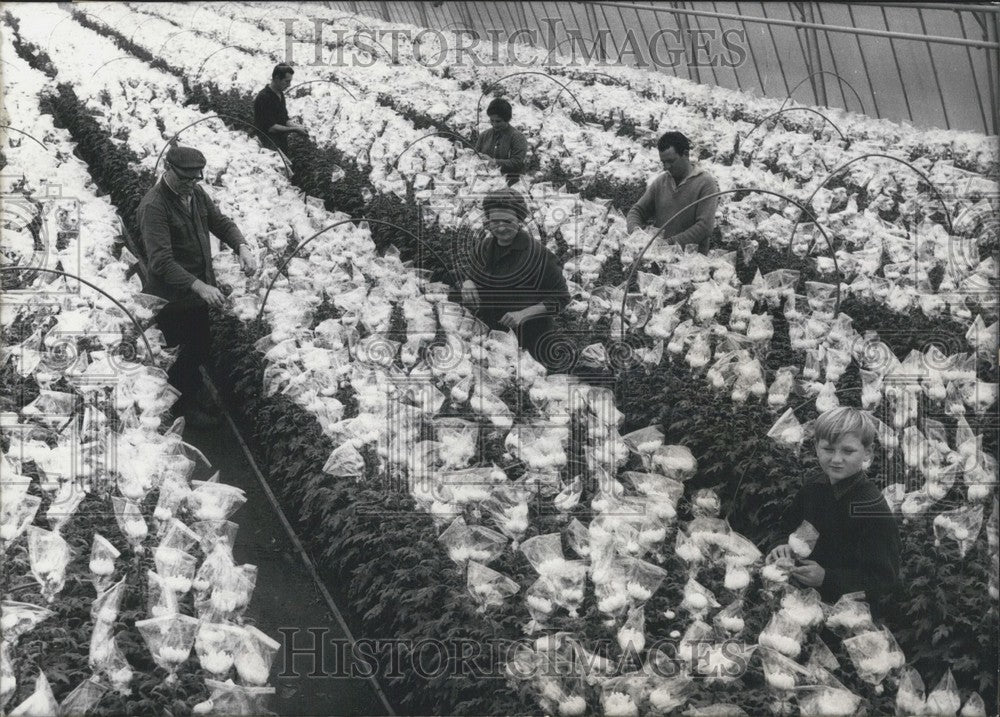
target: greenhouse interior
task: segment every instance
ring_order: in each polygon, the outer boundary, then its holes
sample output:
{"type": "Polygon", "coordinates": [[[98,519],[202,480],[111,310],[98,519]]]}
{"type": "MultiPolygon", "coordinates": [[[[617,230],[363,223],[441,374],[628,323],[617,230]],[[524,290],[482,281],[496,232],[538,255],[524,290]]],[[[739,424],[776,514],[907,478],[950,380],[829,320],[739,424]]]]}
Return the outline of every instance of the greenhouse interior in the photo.
{"type": "Polygon", "coordinates": [[[988,3],[804,2],[93,2],[0,5],[0,325],[0,713],[13,716],[280,715],[930,716],[995,717],[1000,709],[1000,559],[998,349],[1000,278],[1000,4],[988,3]]]}

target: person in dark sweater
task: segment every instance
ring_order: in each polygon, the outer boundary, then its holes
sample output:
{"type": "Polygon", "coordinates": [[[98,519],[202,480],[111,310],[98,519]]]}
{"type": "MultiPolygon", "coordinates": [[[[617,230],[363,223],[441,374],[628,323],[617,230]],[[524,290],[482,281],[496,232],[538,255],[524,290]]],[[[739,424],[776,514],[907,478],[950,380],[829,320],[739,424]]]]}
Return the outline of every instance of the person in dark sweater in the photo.
{"type": "Polygon", "coordinates": [[[509,102],[501,98],[496,98],[486,107],[491,127],[478,137],[475,148],[476,152],[487,156],[495,161],[506,178],[509,186],[515,184],[526,169],[527,141],[523,134],[511,126],[512,108],[509,102]]]}
{"type": "Polygon", "coordinates": [[[304,127],[290,122],[287,110],[284,93],[290,85],[294,74],[293,68],[286,64],[278,64],[273,68],[271,82],[259,92],[254,101],[254,124],[257,129],[261,144],[269,149],[279,148],[282,153],[288,154],[288,135],[299,134],[304,137],[309,137],[304,127]]]}
{"type": "Polygon", "coordinates": [[[866,412],[851,407],[839,407],[822,413],[816,420],[815,433],[817,458],[824,475],[805,482],[783,517],[782,526],[784,532],[791,533],[806,520],[819,533],[808,559],[803,559],[801,545],[798,554],[788,542],[777,546],[765,557],[768,564],[780,560],[797,562],[788,575],[800,585],[817,589],[825,602],[832,603],[847,593],[863,591],[875,615],[878,611],[878,603],[898,586],[900,566],[900,539],[896,520],[881,492],[865,473],[873,458],[873,446],[876,430],[871,416],[866,412]]]}
{"type": "Polygon", "coordinates": [[[553,319],[569,302],[568,288],[560,264],[553,254],[527,234],[522,225],[529,212],[523,196],[512,190],[490,192],[482,201],[487,232],[485,236],[474,242],[460,262],[460,272],[467,277],[461,287],[462,302],[492,329],[508,328],[516,332],[521,347],[529,351],[534,358],[552,370],[554,366],[553,354],[559,350],[561,335],[553,319]]]}
{"type": "Polygon", "coordinates": [[[211,255],[210,232],[236,253],[245,273],[250,276],[258,269],[253,253],[240,230],[232,220],[224,215],[205,190],[199,186],[206,163],[205,157],[198,149],[174,145],[166,153],[164,175],[142,198],[137,210],[142,241],[148,263],[144,292],[163,298],[168,302],[157,314],[157,323],[168,346],[179,346],[178,358],[168,371],[169,382],[182,394],[174,410],[186,416],[189,425],[198,428],[212,427],[218,423],[217,407],[208,400],[200,375],[199,366],[207,362],[211,355],[210,308],[222,309],[227,299],[217,286],[211,255]]]}

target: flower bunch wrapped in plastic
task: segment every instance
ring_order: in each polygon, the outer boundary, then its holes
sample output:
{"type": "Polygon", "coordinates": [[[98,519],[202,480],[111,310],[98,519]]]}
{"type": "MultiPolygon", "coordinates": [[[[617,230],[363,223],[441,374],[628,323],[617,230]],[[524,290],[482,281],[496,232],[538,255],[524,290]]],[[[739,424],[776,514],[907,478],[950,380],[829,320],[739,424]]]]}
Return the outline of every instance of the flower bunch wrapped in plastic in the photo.
{"type": "Polygon", "coordinates": [[[130,500],[116,496],[112,496],[112,503],[117,523],[123,535],[129,544],[136,553],[140,553],[144,550],[142,544],[148,534],[148,527],[138,506],[130,500]]]}
{"type": "Polygon", "coordinates": [[[34,519],[41,504],[42,500],[39,496],[29,495],[25,492],[29,482],[28,478],[16,476],[5,476],[2,486],[3,500],[0,504],[0,546],[4,551],[25,532],[34,519]]]}
{"type": "Polygon", "coordinates": [[[178,680],[176,672],[189,656],[194,643],[199,624],[198,620],[189,616],[177,614],[137,621],[135,623],[157,665],[168,672],[166,684],[173,684],[178,680]]]}
{"type": "Polygon", "coordinates": [[[869,604],[863,600],[863,593],[848,593],[843,595],[833,606],[827,617],[826,626],[842,637],[848,635],[872,631],[876,629],[873,621],[869,604]]]}
{"type": "Polygon", "coordinates": [[[486,612],[489,608],[502,606],[505,600],[518,592],[520,588],[519,584],[505,575],[474,561],[470,560],[468,564],[467,577],[467,588],[470,595],[478,606],[478,612],[486,612]]]}
{"type": "Polygon", "coordinates": [[[516,457],[525,463],[529,470],[545,472],[559,469],[566,464],[567,458],[565,447],[568,440],[569,432],[565,426],[517,426],[505,438],[505,447],[516,457]]]}
{"type": "Polygon", "coordinates": [[[819,537],[819,533],[812,524],[807,521],[803,520],[801,524],[789,535],[788,544],[791,549],[798,559],[807,559],[815,547],[819,537]]]}
{"type": "Polygon", "coordinates": [[[935,538],[935,547],[940,547],[942,539],[946,538],[958,543],[959,556],[963,559],[978,535],[983,521],[983,506],[981,505],[967,506],[953,510],[942,512],[935,516],[933,523],[933,527],[935,538]]]}
{"type": "Polygon", "coordinates": [[[844,640],[843,644],[856,668],[858,675],[861,679],[874,685],[880,684],[889,673],[905,666],[905,657],[889,630],[885,627],[882,631],[876,630],[864,632],[844,640]]]}
{"type": "Polygon", "coordinates": [[[805,431],[802,425],[795,416],[792,408],[788,408],[767,433],[767,437],[772,439],[779,445],[791,449],[797,453],[805,439],[805,431]]]}
{"type": "Polygon", "coordinates": [[[787,404],[789,395],[794,387],[795,378],[799,371],[798,367],[786,366],[778,369],[776,373],[768,392],[768,406],[773,409],[778,409],[787,404]]]}
{"type": "Polygon", "coordinates": [[[48,717],[52,715],[61,714],[59,702],[57,702],[44,672],[39,672],[33,693],[29,696],[8,714],[18,717],[48,717]]]}
{"type": "Polygon", "coordinates": [[[531,620],[525,627],[525,632],[529,635],[545,627],[548,620],[554,613],[559,604],[556,586],[546,578],[540,576],[527,590],[525,601],[531,620]]]}
{"type": "Polygon", "coordinates": [[[210,698],[193,706],[192,710],[194,714],[201,715],[216,714],[231,717],[249,717],[266,713],[264,703],[268,697],[275,693],[275,687],[259,687],[238,685],[229,680],[222,682],[206,678],[205,683],[211,692],[210,698]]]}
{"type": "Polygon", "coordinates": [[[200,618],[216,621],[240,621],[250,602],[256,585],[257,573],[256,566],[248,564],[224,567],[214,576],[209,596],[195,599],[195,609],[200,618]]]}
{"type": "Polygon", "coordinates": [[[533,537],[523,542],[519,548],[539,575],[549,580],[553,585],[558,603],[569,611],[571,617],[576,617],[576,612],[584,599],[584,587],[586,572],[586,563],[582,561],[568,561],[563,556],[560,533],[553,533],[533,537]]]}
{"type": "Polygon", "coordinates": [[[438,538],[447,551],[450,558],[461,565],[471,560],[484,564],[489,563],[500,555],[506,547],[508,541],[505,535],[482,526],[468,526],[463,518],[459,516],[453,520],[449,526],[438,538]]]}
{"type": "Polygon", "coordinates": [[[124,595],[125,578],[106,590],[98,594],[91,608],[91,615],[96,622],[112,623],[117,619],[122,599],[124,595]]]}
{"type": "Polygon", "coordinates": [[[28,553],[32,575],[39,584],[44,598],[51,603],[65,585],[66,569],[72,557],[71,548],[59,533],[47,531],[35,526],[28,526],[28,553]]]}
{"type": "Polygon", "coordinates": [[[693,578],[689,578],[683,589],[683,597],[680,607],[691,614],[696,619],[701,619],[711,610],[716,609],[721,606],[711,591],[706,588],[693,578]]]}
{"type": "Polygon", "coordinates": [[[239,627],[223,623],[203,622],[199,625],[194,644],[196,654],[202,668],[212,675],[220,679],[224,679],[233,667],[235,663],[235,654],[240,649],[244,633],[239,627]]]}
{"type": "Polygon", "coordinates": [[[438,453],[444,467],[454,469],[463,468],[469,464],[475,457],[478,434],[478,425],[471,422],[449,418],[447,419],[437,419],[433,421],[440,447],[438,453]]]}
{"type": "Polygon", "coordinates": [[[54,615],[53,611],[33,604],[6,600],[0,603],[0,633],[3,643],[11,646],[15,645],[21,636],[35,628],[38,624],[54,615]]]}
{"type": "Polygon", "coordinates": [[[736,635],[742,632],[745,627],[745,621],[743,615],[743,603],[742,599],[736,599],[718,612],[713,618],[713,625],[724,634],[736,635]]]}
{"type": "Polygon", "coordinates": [[[758,637],[758,642],[762,647],[766,647],[776,651],[789,658],[796,659],[801,651],[804,634],[802,626],[780,612],[775,613],[758,637]]]}
{"type": "Polygon", "coordinates": [[[806,629],[823,623],[825,616],[822,603],[818,592],[813,589],[796,589],[789,586],[781,601],[781,607],[780,614],[795,623],[806,629]]]}
{"type": "Polygon", "coordinates": [[[808,670],[780,652],[768,647],[762,646],[760,652],[763,668],[764,676],[769,686],[781,692],[793,690],[798,685],[804,684],[811,678],[808,670]]]}
{"type": "Polygon", "coordinates": [[[181,596],[190,590],[198,566],[196,557],[176,548],[161,546],[155,550],[154,559],[158,575],[163,579],[168,588],[181,596]]]}
{"type": "Polygon", "coordinates": [[[652,458],[652,469],[673,480],[683,482],[694,476],[697,470],[697,462],[690,450],[686,446],[678,445],[666,445],[657,449],[652,458]]]}
{"type": "Polygon", "coordinates": [[[803,717],[851,717],[856,714],[863,700],[846,688],[820,685],[802,687],[797,693],[797,700],[800,713],[803,717]]]}
{"type": "Polygon", "coordinates": [[[641,653],[645,647],[646,642],[645,631],[645,617],[644,608],[640,605],[629,609],[627,618],[617,634],[618,644],[623,653],[641,653]]]}
{"type": "Polygon", "coordinates": [[[114,633],[114,627],[112,623],[96,622],[91,637],[89,657],[89,665],[95,673],[104,675],[115,690],[121,694],[127,695],[131,692],[130,685],[134,673],[117,643],[114,633]]]}
{"type": "Polygon", "coordinates": [[[764,379],[763,368],[758,360],[741,361],[736,370],[736,379],[734,383],[731,399],[737,403],[744,403],[750,396],[761,398],[766,394],[767,388],[764,379]]]}
{"type": "Polygon", "coordinates": [[[626,591],[631,604],[644,604],[659,589],[668,574],[666,570],[654,564],[638,559],[632,559],[627,562],[626,591]]]}
{"type": "Polygon", "coordinates": [[[243,631],[243,638],[235,653],[235,667],[241,681],[245,684],[251,686],[262,686],[267,683],[273,661],[281,645],[254,626],[244,626],[243,631]]]}
{"type": "Polygon", "coordinates": [[[494,491],[490,498],[483,502],[480,506],[484,513],[488,514],[502,533],[512,539],[512,549],[516,550],[520,541],[528,529],[528,491],[522,485],[515,486],[501,486],[494,491]]]}
{"type": "Polygon", "coordinates": [[[653,455],[664,443],[664,436],[659,425],[653,425],[626,434],[623,438],[631,451],[639,455],[645,467],[650,467],[653,455]]]}
{"type": "Polygon", "coordinates": [[[926,700],[925,685],[919,673],[912,667],[904,667],[900,677],[896,697],[896,714],[900,717],[906,717],[910,715],[922,715],[926,713],[926,700]]]}

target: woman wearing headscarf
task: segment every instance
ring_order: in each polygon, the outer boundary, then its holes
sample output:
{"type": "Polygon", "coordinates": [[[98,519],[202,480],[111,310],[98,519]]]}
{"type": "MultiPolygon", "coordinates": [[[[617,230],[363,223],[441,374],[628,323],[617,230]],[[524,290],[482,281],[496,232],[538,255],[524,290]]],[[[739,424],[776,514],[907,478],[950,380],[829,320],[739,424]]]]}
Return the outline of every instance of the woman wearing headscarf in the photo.
{"type": "Polygon", "coordinates": [[[473,242],[462,262],[466,278],[462,286],[462,301],[485,323],[494,329],[510,328],[517,334],[520,346],[529,351],[535,359],[552,369],[556,347],[562,337],[553,318],[569,303],[569,295],[561,264],[552,253],[529,235],[522,226],[529,212],[524,199],[519,193],[508,189],[489,193],[483,200],[485,236],[473,242]]]}

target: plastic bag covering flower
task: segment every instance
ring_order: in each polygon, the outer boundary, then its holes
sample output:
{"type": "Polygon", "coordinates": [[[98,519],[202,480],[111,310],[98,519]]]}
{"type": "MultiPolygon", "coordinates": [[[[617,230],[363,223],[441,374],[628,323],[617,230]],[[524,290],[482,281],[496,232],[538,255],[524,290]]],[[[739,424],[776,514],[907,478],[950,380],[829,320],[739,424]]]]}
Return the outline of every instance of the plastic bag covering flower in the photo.
{"type": "Polygon", "coordinates": [[[717,613],[713,618],[713,624],[720,630],[732,635],[740,634],[746,625],[743,616],[743,603],[742,599],[736,599],[717,613]]]}
{"type": "Polygon", "coordinates": [[[789,536],[788,540],[788,544],[798,559],[805,559],[811,554],[819,538],[819,534],[815,527],[807,521],[803,521],[789,536]]]}
{"type": "Polygon", "coordinates": [[[192,481],[192,492],[188,495],[187,504],[195,520],[226,520],[246,502],[246,496],[243,490],[237,487],[221,483],[208,481],[192,481]]]}
{"type": "Polygon", "coordinates": [[[801,650],[804,634],[802,626],[783,615],[779,612],[772,615],[771,619],[758,636],[758,642],[762,647],[766,647],[776,651],[789,658],[797,658],[801,650]]]}
{"type": "Polygon", "coordinates": [[[169,673],[166,682],[171,684],[177,681],[176,671],[189,658],[199,624],[198,620],[189,616],[177,614],[137,621],[135,623],[157,665],[169,673]]]}
{"type": "Polygon", "coordinates": [[[933,523],[936,547],[940,547],[942,539],[946,537],[958,543],[959,556],[964,558],[968,550],[974,542],[980,531],[983,520],[983,506],[979,504],[962,507],[954,510],[942,512],[935,516],[933,523]]]}
{"type": "Polygon", "coordinates": [[[32,574],[40,586],[43,597],[51,603],[64,586],[66,569],[72,556],[69,544],[57,533],[44,530],[35,526],[28,526],[28,555],[32,574]]]}
{"type": "Polygon", "coordinates": [[[803,717],[850,717],[857,713],[863,699],[846,689],[823,686],[805,687],[796,694],[800,713],[803,717]]]}
{"type": "Polygon", "coordinates": [[[693,578],[689,578],[684,587],[681,608],[691,613],[694,617],[699,619],[706,614],[710,610],[719,608],[720,604],[716,599],[713,593],[693,578]]]}
{"type": "Polygon", "coordinates": [[[502,606],[505,599],[517,593],[520,588],[517,582],[502,574],[475,561],[470,560],[468,564],[467,579],[467,589],[472,598],[478,605],[478,612],[486,612],[489,608],[502,606]]]}
{"type": "Polygon", "coordinates": [[[59,705],[59,714],[63,717],[83,717],[91,711],[100,701],[109,688],[99,680],[96,675],[92,676],[84,680],[67,695],[59,705]]]}
{"type": "Polygon", "coordinates": [[[905,663],[905,658],[888,629],[864,632],[844,640],[844,645],[861,679],[877,686],[891,672],[902,667],[905,663]]]}
{"type": "Polygon", "coordinates": [[[237,649],[235,657],[235,666],[240,679],[246,684],[252,686],[263,686],[267,682],[272,664],[279,648],[280,644],[256,628],[248,625],[245,629],[241,649],[237,649]]]}
{"type": "Polygon", "coordinates": [[[652,458],[652,468],[668,477],[682,482],[687,480],[693,476],[697,470],[697,462],[691,452],[686,446],[678,445],[666,445],[657,449],[652,458]]]}
{"type": "Polygon", "coordinates": [[[131,691],[129,686],[133,676],[133,672],[117,643],[114,633],[114,626],[110,623],[99,622],[94,625],[91,639],[89,657],[89,665],[94,671],[106,677],[114,689],[121,694],[129,694],[131,691]]]}
{"type": "Polygon", "coordinates": [[[124,537],[136,553],[142,553],[142,543],[148,533],[148,528],[139,508],[135,503],[127,499],[112,495],[112,503],[117,523],[124,537]]]}
{"type": "Polygon", "coordinates": [[[225,715],[234,717],[258,715],[264,712],[263,704],[267,697],[275,693],[275,687],[257,687],[237,685],[231,679],[223,682],[206,678],[205,683],[211,692],[210,698],[195,705],[192,710],[194,714],[202,715],[213,714],[225,715]]]}
{"type": "Polygon", "coordinates": [[[203,669],[214,676],[221,679],[226,677],[235,664],[235,654],[241,646],[243,635],[242,629],[234,625],[222,623],[203,622],[199,625],[194,644],[196,654],[203,669]]]}
{"type": "Polygon", "coordinates": [[[15,645],[20,637],[31,630],[41,622],[55,615],[53,611],[33,604],[6,600],[0,603],[0,637],[3,643],[11,646],[15,645]]]}
{"type": "Polygon", "coordinates": [[[4,551],[27,530],[34,518],[43,500],[38,496],[28,495],[19,490],[16,486],[23,485],[25,490],[30,479],[24,478],[24,482],[14,480],[9,483],[5,481],[2,488],[4,493],[3,500],[0,504],[0,543],[3,547],[4,551]]]}
{"type": "Polygon", "coordinates": [[[99,593],[91,608],[91,615],[96,622],[114,623],[118,616],[121,603],[125,590],[125,579],[123,579],[105,591],[99,593]]]}
{"type": "Polygon", "coordinates": [[[804,628],[809,628],[823,623],[825,616],[822,603],[818,592],[812,589],[799,589],[788,587],[786,593],[782,598],[780,614],[804,628]]]}
{"type": "Polygon", "coordinates": [[[919,673],[912,667],[905,667],[901,674],[896,696],[896,714],[900,717],[925,714],[926,702],[925,685],[919,673]]]}
{"type": "Polygon", "coordinates": [[[44,672],[39,672],[35,685],[35,690],[28,698],[9,713],[13,717],[49,717],[60,713],[59,708],[44,672]]]}
{"type": "Polygon", "coordinates": [[[827,626],[841,637],[848,635],[874,631],[875,627],[869,605],[864,600],[864,593],[849,593],[842,596],[833,606],[827,618],[827,626]]]}
{"type": "Polygon", "coordinates": [[[777,690],[782,691],[792,690],[799,684],[805,683],[809,678],[809,673],[806,669],[787,657],[779,651],[762,646],[760,652],[764,675],[768,685],[777,690]]]}
{"type": "Polygon", "coordinates": [[[437,539],[445,546],[450,558],[460,565],[464,564],[471,560],[484,564],[488,563],[497,558],[504,550],[508,542],[506,537],[500,533],[481,526],[467,526],[463,517],[457,517],[437,539]]]}

